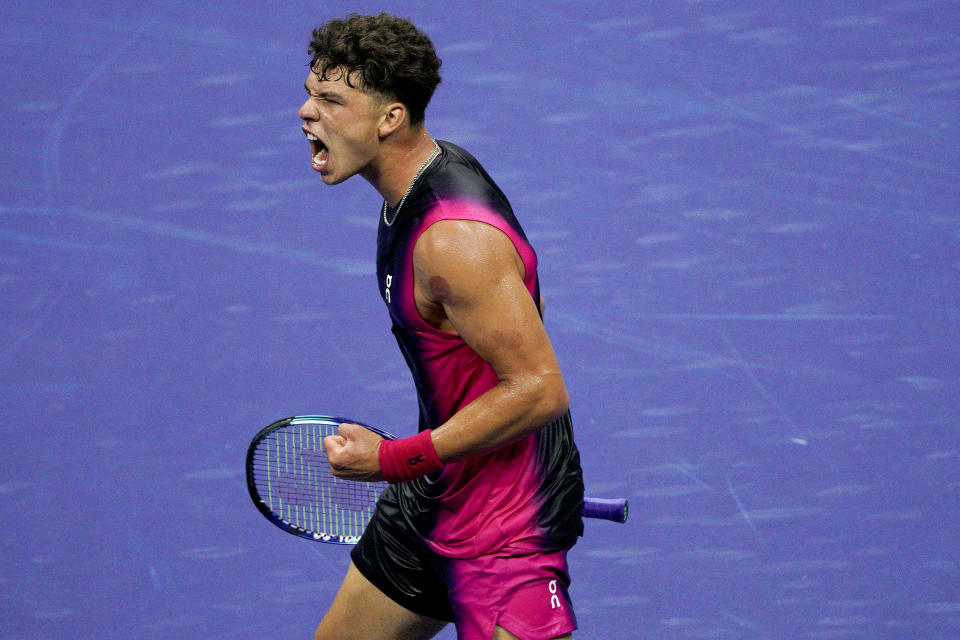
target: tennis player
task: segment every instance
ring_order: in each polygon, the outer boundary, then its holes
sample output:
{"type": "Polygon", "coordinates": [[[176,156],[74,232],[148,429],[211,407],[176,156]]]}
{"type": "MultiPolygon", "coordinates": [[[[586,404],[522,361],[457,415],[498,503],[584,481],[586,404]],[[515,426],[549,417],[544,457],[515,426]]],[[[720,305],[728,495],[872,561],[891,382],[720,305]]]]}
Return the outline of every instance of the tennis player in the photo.
{"type": "Polygon", "coordinates": [[[335,475],[359,481],[386,479],[390,483],[352,556],[347,575],[315,634],[315,639],[427,639],[453,621],[460,640],[520,639],[545,640],[570,637],[577,624],[568,594],[567,551],[582,533],[582,475],[568,410],[568,393],[542,321],[536,257],[507,200],[475,158],[454,144],[433,139],[425,127],[425,109],[440,80],[440,62],[428,37],[407,20],[381,14],[330,21],[314,31],[308,51],[312,58],[305,86],[308,95],[299,112],[309,144],[312,168],[330,186],[360,174],[383,196],[378,215],[377,279],[398,344],[413,375],[421,407],[419,435],[388,442],[359,426],[346,424],[323,442],[335,475]]]}

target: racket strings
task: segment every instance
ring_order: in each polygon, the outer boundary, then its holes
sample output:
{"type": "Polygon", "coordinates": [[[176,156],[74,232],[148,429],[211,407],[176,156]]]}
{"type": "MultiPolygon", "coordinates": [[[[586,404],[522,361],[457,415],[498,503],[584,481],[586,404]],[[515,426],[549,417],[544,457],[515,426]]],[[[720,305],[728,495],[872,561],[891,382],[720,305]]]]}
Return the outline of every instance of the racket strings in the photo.
{"type": "Polygon", "coordinates": [[[292,424],[269,434],[258,443],[253,453],[252,467],[254,483],[264,504],[278,517],[299,529],[322,536],[354,538],[360,536],[371,516],[378,496],[383,488],[383,483],[365,483],[343,480],[332,475],[322,443],[323,438],[336,432],[336,425],[317,423],[292,424]]]}

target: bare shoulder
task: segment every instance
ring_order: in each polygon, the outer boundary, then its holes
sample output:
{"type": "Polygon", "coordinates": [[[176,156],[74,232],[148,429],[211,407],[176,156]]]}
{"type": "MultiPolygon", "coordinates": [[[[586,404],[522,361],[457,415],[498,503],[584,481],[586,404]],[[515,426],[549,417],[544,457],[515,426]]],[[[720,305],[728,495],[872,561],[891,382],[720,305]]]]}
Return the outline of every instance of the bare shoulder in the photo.
{"type": "Polygon", "coordinates": [[[431,225],[418,239],[413,252],[414,267],[419,276],[468,277],[472,279],[485,276],[500,277],[511,272],[523,276],[523,264],[511,240],[505,233],[493,226],[483,222],[466,220],[442,220],[431,225]]]}

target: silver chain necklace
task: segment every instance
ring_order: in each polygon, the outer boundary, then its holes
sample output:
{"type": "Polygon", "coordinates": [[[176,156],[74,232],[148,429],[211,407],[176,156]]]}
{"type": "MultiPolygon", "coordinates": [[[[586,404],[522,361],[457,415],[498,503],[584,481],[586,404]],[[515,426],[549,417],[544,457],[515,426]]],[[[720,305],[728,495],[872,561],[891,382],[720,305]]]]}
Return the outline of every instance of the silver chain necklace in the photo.
{"type": "Polygon", "coordinates": [[[389,227],[393,225],[406,199],[412,191],[419,178],[441,152],[440,147],[434,139],[434,148],[432,152],[420,166],[393,213],[392,219],[387,217],[388,207],[387,201],[383,200],[382,215],[384,223],[389,227]]]}

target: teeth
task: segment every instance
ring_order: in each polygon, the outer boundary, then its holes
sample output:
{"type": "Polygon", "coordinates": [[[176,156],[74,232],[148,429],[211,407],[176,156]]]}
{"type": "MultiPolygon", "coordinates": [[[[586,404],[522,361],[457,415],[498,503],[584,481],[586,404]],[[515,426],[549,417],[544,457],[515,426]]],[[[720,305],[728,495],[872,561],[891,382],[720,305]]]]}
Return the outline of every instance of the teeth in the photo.
{"type": "Polygon", "coordinates": [[[314,142],[319,141],[319,138],[310,133],[306,134],[307,139],[314,142]]]}

